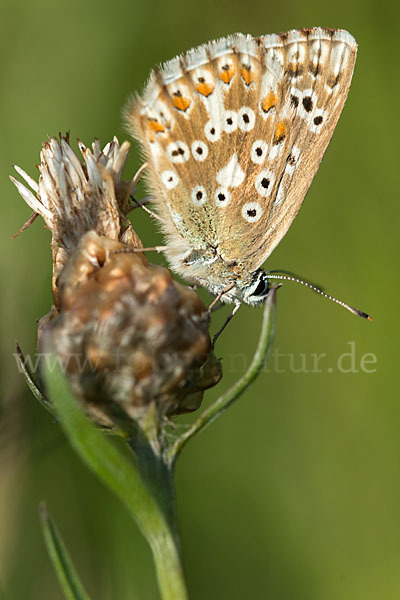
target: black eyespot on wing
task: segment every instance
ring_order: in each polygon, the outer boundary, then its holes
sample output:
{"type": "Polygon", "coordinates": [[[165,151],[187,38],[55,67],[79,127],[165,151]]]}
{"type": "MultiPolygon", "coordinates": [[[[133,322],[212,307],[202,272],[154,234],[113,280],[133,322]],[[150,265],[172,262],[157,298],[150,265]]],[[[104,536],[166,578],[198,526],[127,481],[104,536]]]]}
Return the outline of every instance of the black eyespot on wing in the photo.
{"type": "Polygon", "coordinates": [[[226,200],[226,196],[221,191],[218,195],[218,199],[221,203],[222,202],[226,200]]]}
{"type": "Polygon", "coordinates": [[[307,96],[303,98],[302,103],[304,108],[307,112],[311,112],[313,107],[313,102],[311,97],[309,96],[307,96]]]}
{"type": "MultiPolygon", "coordinates": [[[[270,181],[268,178],[264,178],[261,180],[261,184],[264,189],[267,189],[269,187],[270,181]]],[[[254,214],[253,216],[255,216],[254,214]]]]}
{"type": "Polygon", "coordinates": [[[308,71],[316,78],[320,71],[320,66],[319,62],[316,64],[310,63],[308,66],[308,71]]]}
{"type": "Polygon", "coordinates": [[[291,105],[295,108],[297,108],[299,103],[299,98],[297,96],[293,95],[291,95],[291,105]]]}
{"type": "Polygon", "coordinates": [[[258,214],[257,213],[256,209],[251,209],[247,210],[247,215],[250,217],[254,217],[258,214]]]}
{"type": "Polygon", "coordinates": [[[315,126],[316,125],[320,125],[323,121],[323,117],[321,116],[316,116],[313,121],[314,121],[315,126]]]}

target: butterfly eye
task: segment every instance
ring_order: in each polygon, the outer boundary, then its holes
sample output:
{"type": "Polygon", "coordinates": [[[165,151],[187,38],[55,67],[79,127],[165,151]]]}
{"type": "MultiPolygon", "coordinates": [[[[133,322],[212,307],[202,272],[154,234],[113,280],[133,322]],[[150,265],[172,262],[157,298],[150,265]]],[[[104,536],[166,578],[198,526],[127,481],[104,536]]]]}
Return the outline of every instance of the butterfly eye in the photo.
{"type": "Polygon", "coordinates": [[[269,291],[269,284],[266,273],[260,269],[261,270],[256,271],[253,281],[248,287],[244,289],[244,300],[249,304],[255,305],[263,303],[269,291]]]}
{"type": "Polygon", "coordinates": [[[269,286],[268,281],[264,280],[261,280],[258,284],[257,288],[254,291],[252,295],[256,297],[265,296],[269,288],[269,286]]]}

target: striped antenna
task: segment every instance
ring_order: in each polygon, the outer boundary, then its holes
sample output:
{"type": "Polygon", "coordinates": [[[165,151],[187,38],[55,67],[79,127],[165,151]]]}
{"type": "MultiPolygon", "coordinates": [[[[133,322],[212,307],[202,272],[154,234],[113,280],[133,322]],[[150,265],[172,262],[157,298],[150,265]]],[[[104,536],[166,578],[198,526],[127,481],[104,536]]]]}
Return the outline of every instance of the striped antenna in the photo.
{"type": "Polygon", "coordinates": [[[301,284],[309,288],[315,292],[332,301],[336,303],[349,311],[354,314],[358,316],[366,319],[372,322],[372,317],[366,313],[357,309],[338,299],[326,293],[314,285],[308,282],[294,276],[285,275],[277,274],[271,272],[267,272],[267,279],[274,279],[292,281],[301,284]]]}

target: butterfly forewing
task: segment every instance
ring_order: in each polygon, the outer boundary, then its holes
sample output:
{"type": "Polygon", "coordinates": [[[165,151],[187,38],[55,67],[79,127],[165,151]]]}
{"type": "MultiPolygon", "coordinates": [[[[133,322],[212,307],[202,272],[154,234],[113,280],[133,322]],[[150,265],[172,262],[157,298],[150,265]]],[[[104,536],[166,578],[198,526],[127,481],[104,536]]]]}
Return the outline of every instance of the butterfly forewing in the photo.
{"type": "Polygon", "coordinates": [[[356,42],[346,31],[314,28],[255,38],[238,34],[206,44],[170,61],[163,68],[153,72],[143,97],[130,104],[126,112],[128,122],[143,146],[150,164],[148,179],[153,190],[155,206],[163,220],[170,239],[170,252],[184,255],[184,249],[216,251],[224,263],[237,265],[235,276],[244,278],[260,266],[283,237],[299,209],[328,144],[345,101],[352,76],[356,54],[356,42]]]}

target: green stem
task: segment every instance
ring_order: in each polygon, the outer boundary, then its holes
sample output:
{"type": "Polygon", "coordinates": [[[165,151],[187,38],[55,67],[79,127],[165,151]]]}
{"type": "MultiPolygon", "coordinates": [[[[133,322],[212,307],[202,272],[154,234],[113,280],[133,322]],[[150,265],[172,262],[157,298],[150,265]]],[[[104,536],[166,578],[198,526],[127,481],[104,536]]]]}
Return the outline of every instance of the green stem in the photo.
{"type": "Polygon", "coordinates": [[[188,600],[180,558],[175,515],[172,476],[172,471],[162,463],[148,445],[145,452],[142,447],[136,461],[129,460],[125,453],[95,428],[83,412],[77,401],[73,396],[59,367],[56,362],[52,370],[45,366],[44,373],[48,395],[60,419],[61,424],[72,446],[86,464],[110,490],[116,494],[128,509],[151,546],[155,563],[161,596],[163,600],[188,600]],[[169,481],[166,490],[161,489],[165,480],[169,481]]]}
{"type": "Polygon", "coordinates": [[[276,310],[275,297],[277,288],[273,288],[266,301],[265,305],[260,337],[256,351],[250,366],[243,377],[236,382],[229,390],[205,410],[189,429],[179,437],[168,451],[168,459],[173,465],[186,443],[195,435],[209,425],[221,415],[249,386],[256,378],[262,369],[268,357],[273,341],[275,329],[275,316],[276,310]]]}

